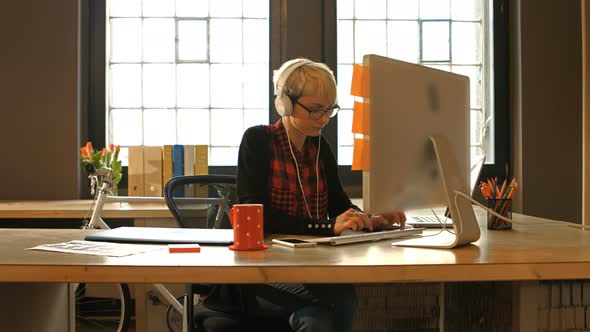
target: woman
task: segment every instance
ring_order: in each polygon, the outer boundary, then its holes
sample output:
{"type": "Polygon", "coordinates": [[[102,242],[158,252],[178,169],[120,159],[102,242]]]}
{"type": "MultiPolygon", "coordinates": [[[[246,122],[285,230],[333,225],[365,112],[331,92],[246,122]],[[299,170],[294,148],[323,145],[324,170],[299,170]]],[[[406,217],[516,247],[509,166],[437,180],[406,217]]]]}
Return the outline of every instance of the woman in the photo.
{"type": "MultiPolygon", "coordinates": [[[[296,59],[287,62],[276,72],[273,79],[275,88],[275,107],[282,118],[273,125],[251,127],[244,133],[239,152],[237,185],[239,203],[260,203],[264,205],[264,229],[266,233],[323,235],[338,235],[345,229],[359,230],[364,229],[371,230],[395,223],[405,226],[405,215],[401,212],[393,212],[369,217],[350,201],[343,189],[338,176],[336,160],[325,138],[321,136],[321,130],[340,109],[336,102],[336,83],[332,71],[324,64],[304,59],[296,59]]],[[[247,286],[245,293],[251,314],[263,316],[268,315],[285,317],[294,331],[350,331],[355,307],[355,297],[352,285],[273,284],[247,286]]]]}

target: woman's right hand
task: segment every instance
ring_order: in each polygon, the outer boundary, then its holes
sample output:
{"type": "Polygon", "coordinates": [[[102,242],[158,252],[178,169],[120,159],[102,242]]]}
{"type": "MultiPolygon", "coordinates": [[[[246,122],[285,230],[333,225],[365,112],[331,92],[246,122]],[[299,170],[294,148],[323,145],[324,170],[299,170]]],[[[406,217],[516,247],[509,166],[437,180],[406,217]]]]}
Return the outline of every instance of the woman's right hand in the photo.
{"type": "Polygon", "coordinates": [[[347,229],[350,229],[354,231],[365,229],[369,231],[373,231],[373,226],[368,216],[364,213],[351,208],[346,211],[337,217],[334,226],[334,231],[335,235],[340,235],[341,232],[347,229]]]}

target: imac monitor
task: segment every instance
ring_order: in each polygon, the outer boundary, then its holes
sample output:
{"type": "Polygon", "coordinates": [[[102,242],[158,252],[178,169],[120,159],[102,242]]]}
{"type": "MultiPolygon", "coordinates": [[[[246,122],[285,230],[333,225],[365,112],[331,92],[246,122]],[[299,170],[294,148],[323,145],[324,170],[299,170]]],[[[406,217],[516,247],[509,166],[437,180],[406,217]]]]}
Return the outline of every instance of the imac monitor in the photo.
{"type": "Polygon", "coordinates": [[[368,95],[363,101],[369,104],[370,123],[369,140],[369,166],[363,173],[363,206],[367,212],[376,213],[386,211],[448,206],[453,217],[454,236],[443,239],[426,238],[399,242],[406,242],[420,246],[449,248],[477,241],[480,233],[470,200],[456,195],[456,191],[470,196],[470,132],[469,79],[464,76],[376,55],[365,55],[363,62],[367,69],[368,76],[366,80],[368,95]]]}

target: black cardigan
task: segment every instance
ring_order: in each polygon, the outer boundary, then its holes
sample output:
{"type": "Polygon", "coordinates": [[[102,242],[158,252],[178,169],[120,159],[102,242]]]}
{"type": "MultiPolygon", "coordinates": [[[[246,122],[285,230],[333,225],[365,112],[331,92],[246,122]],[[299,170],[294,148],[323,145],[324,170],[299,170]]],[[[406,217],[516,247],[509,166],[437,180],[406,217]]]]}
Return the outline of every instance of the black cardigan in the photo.
{"type": "Polygon", "coordinates": [[[274,210],[270,206],[270,178],[272,151],[272,144],[269,126],[256,126],[247,129],[243,136],[239,150],[237,181],[238,203],[258,203],[264,205],[264,232],[272,234],[298,234],[321,235],[333,235],[333,228],[336,217],[350,208],[361,211],[357,206],[352,203],[342,187],[338,174],[338,169],[335,157],[327,141],[321,136],[320,160],[323,164],[328,180],[328,220],[317,220],[302,216],[291,216],[274,210]]]}

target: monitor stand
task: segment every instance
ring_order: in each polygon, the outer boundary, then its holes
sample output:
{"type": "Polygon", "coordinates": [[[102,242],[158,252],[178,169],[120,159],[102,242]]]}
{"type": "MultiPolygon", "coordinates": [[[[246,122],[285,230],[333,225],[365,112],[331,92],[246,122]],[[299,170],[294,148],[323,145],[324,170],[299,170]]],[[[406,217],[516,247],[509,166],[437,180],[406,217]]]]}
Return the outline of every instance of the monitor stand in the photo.
{"type": "Polygon", "coordinates": [[[469,197],[469,190],[465,183],[464,175],[461,176],[460,169],[455,159],[450,145],[444,136],[431,136],[430,140],[433,146],[437,161],[438,168],[448,206],[450,210],[454,231],[454,235],[444,230],[441,234],[434,236],[429,236],[396,242],[392,243],[397,246],[404,246],[434,248],[445,248],[449,249],[469,244],[478,240],[480,236],[480,230],[471,202],[465,198],[457,195],[454,191],[461,191],[469,197]]]}

